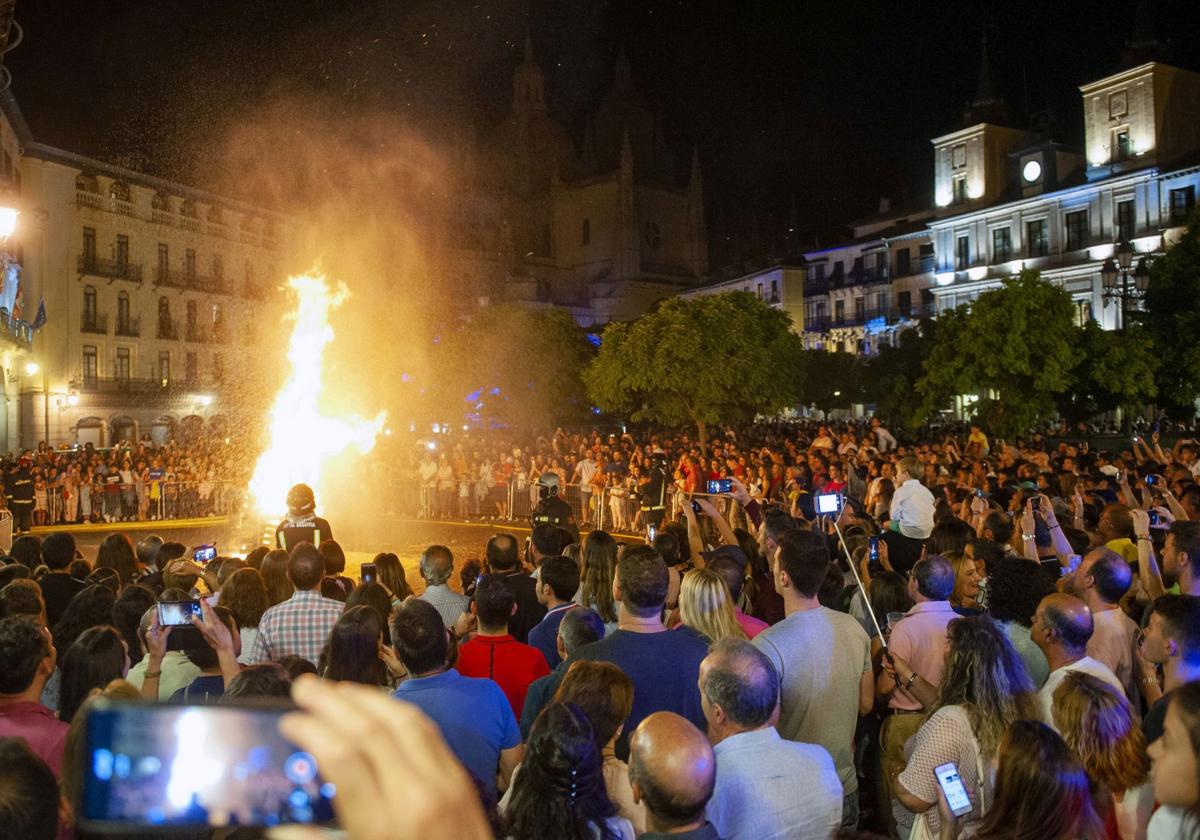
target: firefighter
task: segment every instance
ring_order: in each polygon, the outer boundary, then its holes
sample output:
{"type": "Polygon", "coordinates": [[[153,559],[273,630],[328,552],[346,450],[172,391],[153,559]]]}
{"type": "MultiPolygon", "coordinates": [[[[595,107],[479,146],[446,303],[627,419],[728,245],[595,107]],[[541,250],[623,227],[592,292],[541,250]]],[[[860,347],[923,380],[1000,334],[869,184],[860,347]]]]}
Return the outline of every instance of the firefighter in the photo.
{"type": "Polygon", "coordinates": [[[299,542],[308,542],[316,546],[333,539],[331,528],[328,521],[315,515],[315,498],[312,490],[307,484],[297,484],[289,490],[286,502],[289,513],[276,529],[275,535],[276,547],[291,551],[299,542]]]}

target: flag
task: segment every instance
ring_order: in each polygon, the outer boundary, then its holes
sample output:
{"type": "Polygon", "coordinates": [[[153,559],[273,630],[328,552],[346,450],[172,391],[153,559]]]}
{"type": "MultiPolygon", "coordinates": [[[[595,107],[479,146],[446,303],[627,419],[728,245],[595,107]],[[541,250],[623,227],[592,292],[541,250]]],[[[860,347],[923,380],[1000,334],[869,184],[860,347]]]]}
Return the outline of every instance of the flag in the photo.
{"type": "Polygon", "coordinates": [[[44,297],[40,299],[38,308],[34,320],[31,325],[31,329],[35,331],[45,325],[47,318],[45,306],[44,297]]]}

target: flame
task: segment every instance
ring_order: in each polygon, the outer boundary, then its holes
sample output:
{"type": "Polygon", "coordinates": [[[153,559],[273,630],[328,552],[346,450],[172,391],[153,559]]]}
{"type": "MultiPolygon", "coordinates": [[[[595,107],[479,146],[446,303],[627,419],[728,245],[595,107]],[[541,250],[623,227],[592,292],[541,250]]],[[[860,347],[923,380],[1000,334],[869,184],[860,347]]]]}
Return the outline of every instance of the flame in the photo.
{"type": "Polygon", "coordinates": [[[288,488],[297,483],[307,483],[319,494],[324,461],[349,449],[365,455],[373,448],[386,419],[386,412],[381,411],[373,420],[351,417],[338,418],[323,415],[318,408],[322,387],[322,358],[325,347],[335,338],[328,315],[348,299],[350,293],[342,282],[330,291],[324,275],[313,273],[290,278],[288,284],[298,297],[287,355],[291,370],[289,377],[277,395],[269,415],[269,447],[259,458],[249,487],[254,508],[261,513],[282,512],[288,488]]]}

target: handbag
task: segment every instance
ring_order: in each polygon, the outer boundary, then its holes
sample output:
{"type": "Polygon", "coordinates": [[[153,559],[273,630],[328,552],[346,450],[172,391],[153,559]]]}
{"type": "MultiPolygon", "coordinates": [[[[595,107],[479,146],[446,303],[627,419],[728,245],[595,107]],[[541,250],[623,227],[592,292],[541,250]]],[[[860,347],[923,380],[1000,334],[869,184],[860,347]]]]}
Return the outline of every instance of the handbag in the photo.
{"type": "MultiPolygon", "coordinates": [[[[979,816],[982,817],[987,812],[986,787],[987,782],[980,746],[971,728],[969,718],[960,706],[948,706],[947,710],[962,717],[971,736],[972,745],[975,751],[979,803],[979,816]]],[[[937,813],[937,807],[936,802],[933,808],[916,816],[909,840],[938,840],[939,834],[931,829],[928,818],[930,812],[937,813]]]]}

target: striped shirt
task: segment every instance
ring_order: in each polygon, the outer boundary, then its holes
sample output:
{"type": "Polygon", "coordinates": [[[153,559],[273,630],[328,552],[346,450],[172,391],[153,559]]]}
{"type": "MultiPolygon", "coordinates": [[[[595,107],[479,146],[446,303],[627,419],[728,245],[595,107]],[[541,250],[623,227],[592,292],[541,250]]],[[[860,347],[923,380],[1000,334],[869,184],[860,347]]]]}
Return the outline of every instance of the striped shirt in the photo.
{"type": "Polygon", "coordinates": [[[324,597],[315,590],[296,590],[290,599],[268,609],[261,618],[250,658],[254,665],[277,660],[290,655],[300,656],[316,665],[333,627],[345,607],[342,602],[324,597]]]}
{"type": "Polygon", "coordinates": [[[443,584],[427,586],[425,590],[417,599],[431,603],[442,617],[444,625],[448,628],[453,627],[458,618],[465,612],[469,611],[470,599],[455,592],[443,584]]]}

